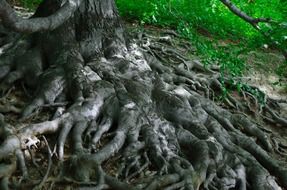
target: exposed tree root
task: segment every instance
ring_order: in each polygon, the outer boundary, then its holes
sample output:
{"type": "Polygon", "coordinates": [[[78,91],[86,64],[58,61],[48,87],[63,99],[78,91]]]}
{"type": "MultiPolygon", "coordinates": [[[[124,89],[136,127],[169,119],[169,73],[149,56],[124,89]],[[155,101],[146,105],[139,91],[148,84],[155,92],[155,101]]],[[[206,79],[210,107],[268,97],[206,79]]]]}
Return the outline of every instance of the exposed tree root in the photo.
{"type": "MultiPolygon", "coordinates": [[[[24,122],[36,109],[45,106],[55,106],[59,107],[51,120],[33,124],[9,125],[1,117],[0,136],[0,188],[7,189],[13,187],[13,177],[18,169],[22,172],[23,179],[20,184],[34,184],[26,165],[25,149],[42,149],[38,145],[44,142],[48,161],[47,171],[43,177],[37,179],[36,188],[41,188],[50,184],[70,183],[75,186],[96,189],[164,189],[168,190],[179,189],[219,189],[256,189],[261,190],[287,188],[287,169],[285,163],[274,158],[274,152],[287,153],[286,147],[272,137],[272,133],[265,129],[244,113],[249,113],[253,103],[245,104],[234,97],[228,96],[230,110],[220,107],[212,101],[222,90],[218,72],[201,64],[199,60],[188,60],[180,50],[173,48],[176,41],[170,37],[159,37],[142,34],[138,41],[131,41],[127,46],[119,45],[118,38],[111,38],[105,53],[87,62],[79,48],[66,49],[53,59],[53,64],[45,65],[40,48],[28,49],[26,41],[20,40],[8,49],[0,58],[1,75],[3,91],[20,79],[24,79],[30,89],[36,89],[33,100],[24,109],[21,116],[24,122]],[[52,152],[48,141],[42,136],[47,134],[57,135],[56,153],[52,152]],[[119,157],[111,170],[106,169],[107,161],[115,157],[119,157]],[[56,158],[59,170],[57,174],[50,172],[56,158]],[[16,52],[17,62],[13,61],[12,52],[16,52]]],[[[267,97],[262,114],[286,128],[286,120],[275,111],[267,97]]],[[[253,96],[246,93],[241,97],[247,100],[253,96]]]]}

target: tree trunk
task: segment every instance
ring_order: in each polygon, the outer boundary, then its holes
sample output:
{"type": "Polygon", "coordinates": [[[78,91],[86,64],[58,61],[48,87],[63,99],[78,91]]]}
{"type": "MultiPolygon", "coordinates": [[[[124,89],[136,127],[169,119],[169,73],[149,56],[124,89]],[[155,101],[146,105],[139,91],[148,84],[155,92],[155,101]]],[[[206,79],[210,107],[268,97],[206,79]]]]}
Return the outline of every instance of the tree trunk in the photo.
{"type": "MultiPolygon", "coordinates": [[[[224,189],[279,189],[287,186],[287,171],[280,161],[274,158],[275,153],[283,156],[287,147],[272,139],[273,135],[246,115],[251,103],[244,104],[229,94],[226,98],[229,106],[234,106],[233,113],[217,105],[212,100],[221,93],[222,88],[218,71],[206,68],[197,60],[190,60],[183,56],[179,49],[174,49],[172,36],[156,37],[141,33],[137,39],[131,39],[126,34],[116,8],[114,0],[83,0],[74,11],[74,1],[70,0],[65,11],[73,14],[66,20],[63,15],[56,17],[65,21],[57,28],[39,25],[42,20],[35,25],[19,27],[3,21],[4,26],[12,26],[13,30],[29,32],[31,34],[13,33],[14,39],[3,37],[4,51],[0,58],[2,91],[6,92],[11,85],[22,79],[33,95],[33,100],[23,109],[19,126],[11,126],[1,117],[0,140],[0,169],[1,189],[17,188],[35,186],[40,189],[49,185],[83,187],[95,189],[224,189]],[[48,164],[48,169],[43,178],[30,176],[26,164],[30,162],[23,153],[29,148],[31,152],[34,148],[47,149],[48,158],[40,161],[48,164]],[[34,124],[26,124],[30,117],[38,108],[49,105],[58,107],[50,120],[34,124]],[[21,170],[25,180],[15,181],[16,170],[21,170]],[[55,143],[56,152],[51,151],[49,144],[55,143]],[[31,32],[40,28],[45,31],[31,32]],[[40,142],[46,147],[38,147],[40,142]],[[59,164],[52,163],[56,160],[59,164]],[[44,135],[49,137],[47,141],[44,135]]],[[[44,0],[37,9],[31,20],[49,18],[62,8],[63,1],[58,0],[44,0]]],[[[273,110],[274,100],[266,99],[262,117],[286,127],[287,121],[273,110]]],[[[4,10],[0,9],[0,16],[9,19],[4,10]]],[[[255,96],[239,97],[248,101],[255,96]]]]}

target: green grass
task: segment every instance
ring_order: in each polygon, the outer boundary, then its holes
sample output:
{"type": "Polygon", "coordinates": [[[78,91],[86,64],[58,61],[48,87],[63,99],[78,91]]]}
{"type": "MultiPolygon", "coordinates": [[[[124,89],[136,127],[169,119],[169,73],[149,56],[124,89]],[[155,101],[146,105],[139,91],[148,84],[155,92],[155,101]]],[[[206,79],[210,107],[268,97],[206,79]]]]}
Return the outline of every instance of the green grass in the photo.
{"type": "MultiPolygon", "coordinates": [[[[136,19],[143,23],[149,23],[166,26],[177,27],[181,22],[190,24],[194,28],[204,28],[214,34],[223,36],[236,38],[241,37],[255,38],[258,34],[253,28],[236,16],[231,13],[219,0],[117,0],[118,7],[122,16],[133,19],[136,19]]],[[[248,4],[248,0],[243,1],[241,0],[234,0],[233,2],[243,10],[254,17],[269,17],[282,22],[286,17],[287,3],[279,0],[254,0],[248,4]]]]}

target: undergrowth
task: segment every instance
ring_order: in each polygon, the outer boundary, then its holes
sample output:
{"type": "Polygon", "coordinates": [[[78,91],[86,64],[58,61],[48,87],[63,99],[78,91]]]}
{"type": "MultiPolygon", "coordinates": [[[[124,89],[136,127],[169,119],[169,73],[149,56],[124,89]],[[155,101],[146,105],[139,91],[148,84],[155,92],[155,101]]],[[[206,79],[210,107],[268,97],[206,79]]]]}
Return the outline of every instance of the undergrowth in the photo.
{"type": "MultiPolygon", "coordinates": [[[[118,7],[122,16],[127,18],[136,19],[143,23],[150,23],[165,26],[176,27],[183,22],[188,23],[194,30],[203,28],[211,33],[221,37],[237,39],[242,37],[253,38],[262,37],[251,27],[247,23],[236,16],[232,13],[218,0],[193,0],[191,1],[183,0],[117,0],[118,7]]],[[[271,18],[274,20],[281,22],[286,21],[287,9],[287,2],[283,0],[264,0],[246,0],[244,1],[238,0],[231,1],[248,14],[254,17],[262,17],[271,18]]]]}
{"type": "Polygon", "coordinates": [[[228,74],[232,76],[241,76],[245,69],[245,62],[237,56],[241,53],[247,49],[242,48],[242,42],[237,41],[223,40],[216,39],[213,37],[208,37],[199,35],[192,30],[187,25],[180,24],[177,29],[179,33],[188,39],[193,42],[197,49],[197,53],[201,58],[204,64],[207,65],[212,64],[216,64],[220,65],[222,75],[223,74],[228,74]]]}
{"type": "MultiPolygon", "coordinates": [[[[229,74],[237,76],[242,74],[245,67],[243,61],[238,58],[238,53],[253,48],[260,48],[269,41],[265,38],[247,23],[232,13],[218,0],[194,0],[192,1],[182,0],[117,0],[118,7],[122,16],[129,19],[137,20],[142,24],[147,23],[162,26],[167,26],[178,30],[183,35],[188,38],[196,45],[198,50],[204,57],[205,63],[214,62],[219,62],[224,72],[229,70],[229,74]],[[212,45],[219,39],[227,41],[227,45],[223,47],[216,46],[212,45]],[[213,42],[209,42],[203,38],[198,37],[198,33],[212,38],[213,42]]],[[[254,17],[267,17],[279,22],[272,26],[268,24],[261,25],[262,30],[266,33],[270,33],[272,39],[283,46],[286,42],[287,35],[285,25],[287,13],[287,2],[283,0],[257,0],[247,0],[245,1],[236,0],[231,1],[248,14],[254,17]]]]}

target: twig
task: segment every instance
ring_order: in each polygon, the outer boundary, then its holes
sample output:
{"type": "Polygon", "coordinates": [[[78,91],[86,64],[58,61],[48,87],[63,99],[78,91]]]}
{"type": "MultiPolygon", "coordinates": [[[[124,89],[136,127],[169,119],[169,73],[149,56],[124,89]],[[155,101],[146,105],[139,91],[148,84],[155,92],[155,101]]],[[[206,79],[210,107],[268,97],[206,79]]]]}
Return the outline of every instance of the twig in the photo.
{"type": "Polygon", "coordinates": [[[229,0],[220,0],[230,11],[239,17],[253,26],[256,30],[260,30],[259,26],[257,25],[261,22],[270,23],[272,21],[271,18],[254,18],[248,15],[244,12],[242,11],[229,0]]]}
{"type": "Polygon", "coordinates": [[[47,170],[42,180],[38,186],[34,188],[39,189],[41,189],[44,184],[48,178],[51,168],[52,164],[52,160],[53,152],[52,152],[48,143],[45,137],[46,136],[42,136],[43,139],[47,147],[48,155],[48,165],[47,170]]]}

